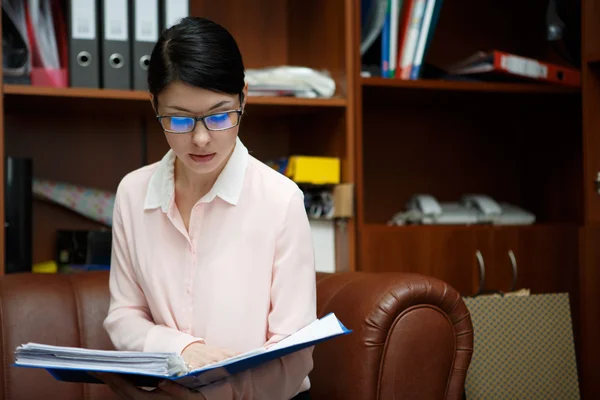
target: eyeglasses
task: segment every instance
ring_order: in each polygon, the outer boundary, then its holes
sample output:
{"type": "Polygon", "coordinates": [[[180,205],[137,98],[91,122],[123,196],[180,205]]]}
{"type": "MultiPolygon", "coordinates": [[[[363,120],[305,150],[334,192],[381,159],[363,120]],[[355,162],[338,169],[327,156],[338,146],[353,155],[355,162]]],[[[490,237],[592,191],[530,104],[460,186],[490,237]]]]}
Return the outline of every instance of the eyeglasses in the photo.
{"type": "Polygon", "coordinates": [[[203,117],[177,116],[162,116],[158,115],[157,118],[166,132],[179,134],[188,133],[194,131],[196,126],[197,121],[202,121],[207,130],[212,131],[221,131],[233,128],[238,125],[244,109],[240,108],[239,109],[226,111],[208,115],[203,117]]]}

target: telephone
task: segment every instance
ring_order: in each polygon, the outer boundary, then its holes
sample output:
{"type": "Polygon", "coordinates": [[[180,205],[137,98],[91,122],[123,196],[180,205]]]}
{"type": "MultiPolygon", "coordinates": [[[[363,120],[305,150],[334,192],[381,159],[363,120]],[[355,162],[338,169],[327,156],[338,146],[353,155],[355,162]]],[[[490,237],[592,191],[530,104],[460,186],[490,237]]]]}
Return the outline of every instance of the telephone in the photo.
{"type": "Polygon", "coordinates": [[[491,224],[498,225],[527,225],[535,222],[535,215],[513,205],[505,203],[499,203],[490,197],[482,194],[467,194],[462,196],[458,202],[439,203],[434,196],[427,194],[418,194],[412,196],[406,204],[406,211],[395,214],[389,222],[390,225],[418,224],[437,225],[491,224]]]}
{"type": "Polygon", "coordinates": [[[492,223],[502,215],[502,209],[499,204],[490,197],[485,195],[479,195],[472,194],[468,195],[464,195],[461,199],[461,204],[470,209],[475,209],[479,211],[479,216],[480,222],[484,223],[487,222],[492,223]]]}

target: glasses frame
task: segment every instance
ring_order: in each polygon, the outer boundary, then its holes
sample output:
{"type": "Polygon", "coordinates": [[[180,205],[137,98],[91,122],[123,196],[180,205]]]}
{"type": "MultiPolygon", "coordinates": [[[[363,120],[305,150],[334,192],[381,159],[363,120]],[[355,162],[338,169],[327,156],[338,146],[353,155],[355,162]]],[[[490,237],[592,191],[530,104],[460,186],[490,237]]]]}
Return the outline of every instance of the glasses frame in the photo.
{"type": "Polygon", "coordinates": [[[196,129],[196,125],[198,121],[201,121],[206,129],[209,131],[223,131],[234,128],[239,125],[241,118],[243,114],[243,107],[239,107],[241,108],[229,110],[216,112],[202,117],[186,116],[169,115],[169,116],[160,115],[156,115],[157,118],[161,126],[165,132],[176,134],[186,134],[192,132],[196,129]],[[221,129],[212,129],[207,126],[205,119],[215,115],[232,113],[230,112],[237,112],[238,116],[236,124],[230,127],[221,129]],[[184,132],[165,129],[162,123],[162,118],[171,118],[169,117],[185,118],[189,118],[194,120],[193,127],[189,130],[184,132]]]}

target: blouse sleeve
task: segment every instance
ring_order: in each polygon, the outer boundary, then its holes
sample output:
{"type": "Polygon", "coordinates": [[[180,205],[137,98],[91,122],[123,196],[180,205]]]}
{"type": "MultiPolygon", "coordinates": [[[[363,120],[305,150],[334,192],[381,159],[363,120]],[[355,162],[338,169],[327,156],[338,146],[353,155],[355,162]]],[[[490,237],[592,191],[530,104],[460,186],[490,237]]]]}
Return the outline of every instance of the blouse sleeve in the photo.
{"type": "Polygon", "coordinates": [[[124,225],[120,198],[121,194],[118,189],[114,205],[112,229],[112,251],[109,283],[110,297],[110,304],[108,314],[104,321],[104,327],[116,349],[121,350],[156,352],[175,352],[179,354],[191,343],[202,340],[177,330],[160,325],[156,325],[153,320],[144,294],[138,282],[128,249],[127,229],[124,225]]]}
{"type": "MultiPolygon", "coordinates": [[[[273,278],[271,288],[271,311],[268,318],[268,340],[266,345],[272,344],[308,325],[316,319],[316,280],[312,234],[304,206],[302,192],[298,189],[292,197],[288,205],[281,232],[277,239],[273,269],[273,278]]],[[[246,371],[221,382],[204,387],[201,391],[207,400],[222,399],[289,399],[297,393],[313,367],[312,348],[307,348],[246,371]]]]}

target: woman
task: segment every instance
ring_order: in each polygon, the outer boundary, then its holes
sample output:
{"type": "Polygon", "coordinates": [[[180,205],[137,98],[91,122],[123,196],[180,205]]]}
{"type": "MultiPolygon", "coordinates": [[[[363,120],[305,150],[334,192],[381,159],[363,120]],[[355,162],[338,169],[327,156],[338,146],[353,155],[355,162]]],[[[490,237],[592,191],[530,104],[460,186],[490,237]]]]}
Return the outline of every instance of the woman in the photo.
{"type": "MultiPolygon", "coordinates": [[[[113,252],[110,279],[111,304],[104,325],[115,347],[120,350],[179,353],[191,367],[199,367],[266,344],[272,344],[316,319],[315,276],[312,238],[301,191],[293,182],[249,155],[238,134],[247,96],[242,58],[235,40],[223,27],[206,19],[189,17],[164,32],[153,50],[148,72],[148,81],[152,104],[171,148],[161,161],[130,173],[119,184],[114,208],[113,227],[113,252]]],[[[101,379],[126,398],[273,399],[308,398],[308,374],[312,368],[312,349],[306,349],[205,387],[195,394],[173,383],[148,393],[115,376],[102,374],[101,379]]]]}

